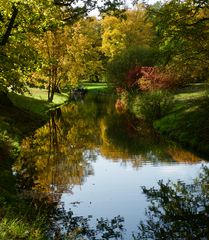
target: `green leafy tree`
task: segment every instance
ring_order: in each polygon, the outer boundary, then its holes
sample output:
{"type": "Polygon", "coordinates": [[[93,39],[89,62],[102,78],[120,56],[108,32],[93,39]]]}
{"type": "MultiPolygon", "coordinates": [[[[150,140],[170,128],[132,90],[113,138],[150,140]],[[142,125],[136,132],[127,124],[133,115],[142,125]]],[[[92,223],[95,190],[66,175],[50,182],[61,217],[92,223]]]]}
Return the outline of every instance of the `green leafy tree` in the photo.
{"type": "Polygon", "coordinates": [[[102,27],[103,31],[102,36],[102,45],[101,50],[104,52],[105,56],[111,59],[117,54],[121,52],[124,48],[125,50],[125,35],[122,30],[121,21],[122,20],[114,16],[106,16],[102,21],[102,27]]]}
{"type": "Polygon", "coordinates": [[[102,17],[109,16],[114,16],[118,18],[124,18],[125,16],[125,14],[124,14],[126,10],[125,9],[125,1],[123,0],[108,0],[106,1],[102,0],[102,2],[104,2],[103,6],[99,7],[98,8],[102,17]]]}
{"type": "Polygon", "coordinates": [[[107,71],[106,77],[108,81],[112,82],[118,86],[127,87],[127,77],[130,71],[135,71],[136,68],[140,66],[153,66],[157,62],[155,57],[156,51],[151,47],[151,43],[153,38],[153,32],[151,29],[152,24],[151,21],[146,20],[146,10],[144,4],[136,5],[136,8],[132,10],[127,10],[125,13],[127,18],[117,18],[114,16],[109,16],[105,17],[102,21],[102,47],[101,49],[108,60],[106,65],[107,71]]]}
{"type": "Polygon", "coordinates": [[[30,74],[39,66],[39,57],[37,51],[31,43],[31,39],[47,29],[52,27],[58,23],[54,19],[62,16],[63,14],[60,8],[54,5],[53,1],[15,1],[1,1],[0,7],[1,13],[0,23],[1,27],[0,38],[1,39],[0,44],[1,45],[0,52],[1,57],[0,64],[1,73],[0,74],[0,89],[4,92],[11,90],[22,93],[25,89],[26,82],[30,78],[30,74]],[[56,13],[56,16],[53,14],[56,13]]]}
{"type": "MultiPolygon", "coordinates": [[[[66,79],[66,71],[63,72],[64,77],[56,71],[62,72],[65,67],[65,61],[59,61],[64,51],[65,46],[61,46],[60,41],[57,37],[63,29],[64,25],[73,24],[80,19],[86,17],[89,12],[96,6],[97,1],[86,0],[79,3],[74,0],[69,1],[65,0],[40,0],[31,1],[25,0],[16,0],[6,1],[0,0],[0,25],[1,29],[0,36],[0,91],[6,92],[10,90],[22,93],[25,89],[25,87],[30,80],[32,74],[44,66],[46,70],[45,74],[49,79],[48,83],[49,95],[49,101],[52,101],[54,92],[59,87],[61,79],[66,79]],[[46,46],[48,44],[48,58],[46,61],[46,54],[35,48],[33,39],[39,37],[40,42],[44,36],[46,46]],[[62,47],[62,53],[58,54],[62,47]]],[[[82,54],[86,55],[84,63],[77,62],[81,64],[81,68],[77,70],[83,79],[84,71],[89,75],[97,75],[97,72],[101,70],[100,60],[98,60],[98,53],[94,51],[97,44],[87,31],[81,30],[81,34],[87,39],[83,41],[89,44],[89,45],[80,50],[82,54]],[[88,54],[85,53],[88,48],[88,54]]],[[[117,1],[108,1],[102,1],[102,9],[109,7],[117,6],[117,1]]],[[[71,49],[74,55],[78,55],[77,49],[71,49]]],[[[97,39],[97,26],[95,32],[97,39]]],[[[76,71],[72,68],[71,73],[76,71]]],[[[78,76],[73,77],[78,79],[78,76]]]]}
{"type": "MultiPolygon", "coordinates": [[[[121,86],[126,89],[129,84],[129,77],[128,77],[131,72],[136,72],[137,68],[141,66],[152,66],[157,62],[156,57],[156,51],[153,49],[149,47],[133,46],[135,47],[130,47],[124,50],[119,54],[115,55],[112,60],[107,63],[107,70],[106,74],[107,78],[108,81],[113,83],[117,86],[121,86]]],[[[139,75],[138,78],[134,79],[135,81],[139,79],[139,75]]],[[[132,76],[131,78],[130,77],[132,83],[133,81],[132,76]]]]}
{"type": "Polygon", "coordinates": [[[155,42],[161,51],[164,64],[169,64],[168,66],[183,78],[191,81],[192,80],[207,78],[209,69],[208,67],[209,59],[208,55],[209,47],[209,34],[208,30],[209,22],[209,5],[208,1],[198,1],[188,0],[184,1],[176,0],[172,0],[161,4],[158,3],[148,7],[148,15],[152,21],[156,34],[155,42]]]}

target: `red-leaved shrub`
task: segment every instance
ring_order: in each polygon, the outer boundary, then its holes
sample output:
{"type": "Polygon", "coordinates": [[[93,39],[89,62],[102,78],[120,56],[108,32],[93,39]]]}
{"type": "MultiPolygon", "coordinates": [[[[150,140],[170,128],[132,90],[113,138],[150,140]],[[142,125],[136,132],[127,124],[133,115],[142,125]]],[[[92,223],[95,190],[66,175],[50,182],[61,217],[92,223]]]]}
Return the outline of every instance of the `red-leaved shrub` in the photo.
{"type": "Polygon", "coordinates": [[[167,70],[163,70],[157,67],[147,67],[143,66],[145,67],[136,67],[128,72],[128,73],[125,79],[125,84],[128,90],[129,89],[138,87],[140,90],[145,91],[157,89],[169,89],[174,87],[177,83],[178,82],[176,77],[175,77],[173,73],[172,73],[167,70]]]}
{"type": "Polygon", "coordinates": [[[115,108],[118,113],[122,113],[125,112],[126,108],[125,109],[125,105],[121,99],[117,99],[115,104],[115,108]]]}

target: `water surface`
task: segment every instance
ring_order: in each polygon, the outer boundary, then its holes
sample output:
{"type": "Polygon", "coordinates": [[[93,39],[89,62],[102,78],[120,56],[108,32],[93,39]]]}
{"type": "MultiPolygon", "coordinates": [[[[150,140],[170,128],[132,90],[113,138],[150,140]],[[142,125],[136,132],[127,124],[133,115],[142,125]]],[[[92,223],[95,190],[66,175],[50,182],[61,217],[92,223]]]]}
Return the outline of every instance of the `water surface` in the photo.
{"type": "MultiPolygon", "coordinates": [[[[23,196],[27,198],[42,199],[48,203],[54,203],[58,206],[62,205],[65,212],[72,211],[74,216],[80,216],[77,221],[87,219],[89,228],[94,228],[98,223],[97,219],[107,220],[105,224],[115,218],[123,225],[123,229],[115,227],[118,232],[122,232],[123,237],[114,235],[104,238],[98,235],[96,239],[131,239],[132,233],[136,233],[139,222],[145,220],[145,209],[148,205],[146,197],[142,192],[141,186],[151,187],[157,186],[157,182],[162,179],[166,181],[170,180],[175,181],[179,179],[189,183],[198,175],[204,160],[170,142],[162,139],[143,122],[136,119],[129,113],[116,113],[114,106],[114,102],[110,97],[88,97],[84,102],[73,102],[66,106],[51,113],[49,122],[38,130],[30,137],[24,139],[21,146],[21,155],[13,167],[18,177],[18,184],[23,196]]],[[[89,239],[95,239],[90,235],[89,239]]],[[[66,231],[63,226],[62,231],[66,231]]]]}

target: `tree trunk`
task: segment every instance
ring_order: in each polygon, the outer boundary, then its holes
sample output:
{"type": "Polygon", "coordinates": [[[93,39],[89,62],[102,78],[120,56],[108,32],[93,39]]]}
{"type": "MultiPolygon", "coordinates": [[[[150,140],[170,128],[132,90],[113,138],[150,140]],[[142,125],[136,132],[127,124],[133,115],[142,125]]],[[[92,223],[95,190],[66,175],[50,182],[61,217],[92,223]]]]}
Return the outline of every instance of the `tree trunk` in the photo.
{"type": "Polygon", "coordinates": [[[11,34],[12,29],[13,29],[16,17],[17,17],[18,11],[17,7],[14,4],[12,7],[13,13],[12,11],[12,16],[10,20],[10,21],[5,33],[4,33],[1,43],[0,41],[0,46],[2,46],[6,45],[11,34]]]}

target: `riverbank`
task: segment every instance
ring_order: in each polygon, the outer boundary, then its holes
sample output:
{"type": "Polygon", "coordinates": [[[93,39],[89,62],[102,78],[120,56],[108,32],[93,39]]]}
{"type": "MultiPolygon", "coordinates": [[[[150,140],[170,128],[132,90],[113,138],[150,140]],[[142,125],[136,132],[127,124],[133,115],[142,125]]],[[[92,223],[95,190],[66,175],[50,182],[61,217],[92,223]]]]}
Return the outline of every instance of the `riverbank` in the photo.
{"type": "MultiPolygon", "coordinates": [[[[54,109],[65,103],[69,101],[69,95],[66,93],[55,93],[54,97],[53,102],[47,102],[47,90],[43,89],[34,88],[30,88],[28,93],[21,95],[13,93],[9,93],[7,102],[2,103],[0,99],[0,109],[1,113],[0,118],[0,132],[7,132],[11,139],[18,141],[22,136],[26,135],[38,127],[46,122],[48,118],[48,112],[50,109],[54,109]]],[[[88,94],[106,93],[110,93],[110,86],[106,83],[86,83],[82,86],[88,91],[88,94]]]]}
{"type": "Polygon", "coordinates": [[[209,151],[209,124],[208,126],[209,118],[209,96],[208,85],[199,83],[200,84],[192,84],[188,86],[183,89],[179,90],[175,93],[175,106],[172,112],[161,119],[154,122],[154,128],[160,133],[179,143],[185,147],[197,152],[204,156],[208,155],[209,151]]]}
{"type": "MultiPolygon", "coordinates": [[[[45,124],[49,116],[47,111],[58,107],[69,100],[69,96],[65,93],[59,94],[55,94],[53,102],[49,103],[47,100],[47,91],[43,89],[39,89],[31,88],[29,93],[22,95],[11,93],[8,96],[4,95],[0,101],[0,109],[1,113],[0,118],[0,189],[1,193],[0,200],[0,209],[1,207],[0,216],[1,220],[0,225],[0,239],[44,239],[44,235],[42,230],[42,226],[46,226],[45,222],[45,214],[39,209],[35,209],[31,204],[24,201],[19,194],[16,188],[16,179],[12,171],[12,166],[20,151],[20,143],[23,138],[31,134],[36,129],[45,124]]],[[[89,84],[85,86],[90,94],[95,94],[107,91],[107,84],[89,84]]]]}
{"type": "Polygon", "coordinates": [[[26,113],[15,107],[10,106],[5,108],[0,106],[1,115],[0,120],[0,189],[1,193],[0,200],[0,216],[1,220],[0,225],[0,239],[42,239],[42,235],[39,221],[34,210],[32,210],[28,203],[23,200],[19,194],[16,188],[16,179],[14,175],[12,170],[12,166],[14,162],[18,156],[20,151],[20,142],[23,136],[25,136],[31,132],[34,129],[41,126],[42,122],[42,119],[37,119],[34,115],[26,113]]]}
{"type": "Polygon", "coordinates": [[[6,136],[9,140],[9,141],[18,146],[19,141],[25,136],[29,135],[33,131],[43,125],[47,120],[49,118],[48,113],[49,110],[57,107],[65,103],[69,98],[64,94],[55,94],[55,97],[52,103],[47,102],[47,91],[38,89],[30,89],[30,93],[23,95],[12,93],[3,96],[4,102],[0,100],[0,113],[1,111],[0,120],[0,132],[2,136],[2,144],[6,136]]]}
{"type": "Polygon", "coordinates": [[[8,100],[5,94],[4,99],[5,100],[0,102],[0,113],[1,111],[0,120],[0,189],[1,193],[0,200],[0,209],[1,207],[0,216],[1,220],[0,225],[0,239],[44,239],[42,228],[45,218],[44,212],[40,213],[40,209],[36,209],[31,205],[23,200],[16,189],[16,179],[12,171],[12,166],[20,151],[20,143],[22,138],[31,134],[36,129],[42,126],[47,121],[48,117],[47,111],[52,108],[64,103],[67,98],[65,95],[60,94],[56,94],[54,102],[49,104],[47,101],[47,92],[37,89],[33,89],[30,94],[20,95],[10,93],[8,100]]]}

